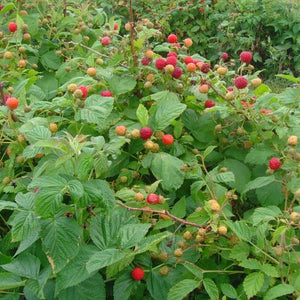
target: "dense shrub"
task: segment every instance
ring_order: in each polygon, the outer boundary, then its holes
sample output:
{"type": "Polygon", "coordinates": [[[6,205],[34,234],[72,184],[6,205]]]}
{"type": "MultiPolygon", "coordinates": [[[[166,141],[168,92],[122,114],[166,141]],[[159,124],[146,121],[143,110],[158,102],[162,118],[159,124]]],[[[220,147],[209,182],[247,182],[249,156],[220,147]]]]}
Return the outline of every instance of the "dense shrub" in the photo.
{"type": "MultiPolygon", "coordinates": [[[[167,32],[175,31],[182,39],[188,36],[193,39],[194,43],[192,50],[197,52],[217,63],[220,52],[228,52],[231,58],[236,59],[243,49],[250,49],[255,53],[253,62],[256,67],[264,70],[263,76],[266,78],[282,72],[299,76],[300,63],[299,48],[299,37],[300,31],[299,14],[300,10],[299,2],[282,0],[274,2],[265,0],[237,1],[233,0],[205,1],[194,1],[133,1],[134,8],[137,13],[136,18],[150,18],[157,26],[167,32]]],[[[122,6],[116,5],[115,9],[126,18],[128,14],[126,3],[124,0],[122,6]]],[[[105,8],[110,7],[106,3],[105,8]]]]}

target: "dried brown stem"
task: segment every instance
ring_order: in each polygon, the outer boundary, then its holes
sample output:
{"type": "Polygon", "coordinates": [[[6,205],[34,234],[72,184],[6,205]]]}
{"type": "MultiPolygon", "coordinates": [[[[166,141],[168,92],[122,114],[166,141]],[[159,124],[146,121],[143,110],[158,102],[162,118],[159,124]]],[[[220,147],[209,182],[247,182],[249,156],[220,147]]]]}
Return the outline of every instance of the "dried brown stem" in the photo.
{"type": "Polygon", "coordinates": [[[67,15],[67,1],[65,0],[63,0],[63,14],[65,18],[67,15]]]}
{"type": "Polygon", "coordinates": [[[3,82],[0,82],[0,105],[5,105],[5,99],[3,87],[3,82]]]}
{"type": "Polygon", "coordinates": [[[165,210],[159,210],[148,208],[137,208],[128,206],[120,202],[117,202],[117,204],[131,211],[139,211],[155,213],[168,216],[169,217],[175,221],[178,222],[182,223],[183,225],[195,227],[200,228],[206,228],[209,226],[205,226],[191,222],[185,220],[177,217],[171,214],[169,211],[165,210]]]}
{"type": "Polygon", "coordinates": [[[133,64],[135,68],[136,66],[137,68],[138,64],[137,58],[134,45],[134,20],[133,15],[132,0],[129,1],[129,5],[130,23],[131,23],[130,30],[130,35],[131,51],[133,59],[133,64]]]}

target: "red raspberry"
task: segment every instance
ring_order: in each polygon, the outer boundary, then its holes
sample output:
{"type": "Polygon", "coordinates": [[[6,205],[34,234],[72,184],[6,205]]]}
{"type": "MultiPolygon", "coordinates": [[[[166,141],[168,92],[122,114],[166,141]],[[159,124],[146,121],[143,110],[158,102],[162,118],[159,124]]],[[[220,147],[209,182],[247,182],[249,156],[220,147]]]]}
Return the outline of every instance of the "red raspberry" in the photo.
{"type": "Polygon", "coordinates": [[[158,70],[162,70],[166,65],[166,62],[164,58],[158,58],[155,62],[155,66],[158,70]]]}
{"type": "Polygon", "coordinates": [[[140,137],[145,140],[149,139],[151,137],[153,133],[151,128],[147,127],[144,127],[140,129],[140,137]]]}
{"type": "Polygon", "coordinates": [[[280,160],[277,158],[274,157],[269,160],[269,165],[270,169],[275,170],[276,170],[280,168],[282,164],[280,160]]]}
{"type": "Polygon", "coordinates": [[[102,45],[104,46],[108,46],[109,45],[111,41],[110,37],[106,36],[102,38],[101,41],[102,45]]]}
{"type": "Polygon", "coordinates": [[[174,56],[177,58],[177,56],[178,56],[176,52],[169,52],[167,55],[167,57],[174,56]]]}
{"type": "Polygon", "coordinates": [[[233,91],[235,89],[231,86],[230,86],[226,89],[229,91],[233,91]]]}
{"type": "Polygon", "coordinates": [[[166,145],[170,145],[173,144],[174,140],[173,136],[170,134],[165,134],[162,139],[162,143],[166,145]]]}
{"type": "Polygon", "coordinates": [[[177,58],[174,56],[169,56],[168,58],[167,56],[166,62],[167,66],[169,64],[174,66],[174,68],[177,64],[177,58]]]}
{"type": "Polygon", "coordinates": [[[0,5],[0,12],[4,7],[5,6],[0,5]]]}
{"type": "Polygon", "coordinates": [[[172,76],[173,78],[178,79],[181,77],[182,73],[182,69],[179,67],[175,67],[174,72],[173,70],[172,76]]]}
{"type": "Polygon", "coordinates": [[[190,56],[186,56],[184,59],[185,64],[193,63],[194,61],[194,59],[190,56]]]}
{"type": "Polygon", "coordinates": [[[222,53],[221,57],[224,61],[228,60],[229,56],[228,53],[224,53],[226,52],[222,53]]]}
{"type": "Polygon", "coordinates": [[[235,77],[234,84],[238,89],[245,89],[243,88],[247,87],[248,83],[247,79],[245,77],[241,76],[240,76],[236,78],[235,77]]]}
{"type": "Polygon", "coordinates": [[[142,280],[144,276],[144,272],[143,269],[142,269],[138,267],[137,267],[133,269],[131,273],[132,278],[137,281],[142,280]]]}
{"type": "Polygon", "coordinates": [[[147,197],[147,199],[146,199],[149,204],[158,204],[159,202],[159,196],[156,194],[151,193],[153,194],[148,194],[147,197]]]}
{"type": "Polygon", "coordinates": [[[178,42],[177,41],[177,36],[174,34],[170,34],[167,39],[168,39],[168,42],[173,44],[174,43],[178,42]]]}
{"type": "Polygon", "coordinates": [[[210,67],[210,64],[206,63],[203,63],[201,67],[201,71],[204,73],[208,73],[210,69],[211,65],[210,67]]]}
{"type": "Polygon", "coordinates": [[[118,30],[118,25],[119,24],[115,23],[113,28],[115,29],[113,30],[118,30]]]}
{"type": "Polygon", "coordinates": [[[205,101],[205,108],[210,108],[215,106],[215,104],[211,99],[210,101],[209,99],[205,101]]]}
{"type": "Polygon", "coordinates": [[[104,97],[111,97],[114,95],[110,92],[112,91],[106,90],[101,92],[100,91],[100,95],[104,97]]]}
{"type": "Polygon", "coordinates": [[[15,32],[16,31],[18,27],[16,23],[14,22],[10,22],[8,26],[8,30],[11,32],[15,32]]]}
{"type": "Polygon", "coordinates": [[[6,101],[6,106],[11,110],[13,110],[17,108],[19,104],[19,100],[17,98],[13,97],[9,97],[6,101]]]}
{"type": "Polygon", "coordinates": [[[142,65],[146,66],[149,65],[150,61],[148,58],[143,58],[141,61],[142,65]]]}
{"type": "Polygon", "coordinates": [[[261,113],[265,114],[269,114],[273,112],[272,110],[267,110],[263,108],[262,110],[261,108],[261,113]]]}
{"type": "Polygon", "coordinates": [[[34,190],[34,193],[37,193],[39,191],[40,187],[36,187],[34,190]]]}
{"type": "Polygon", "coordinates": [[[82,97],[80,98],[85,99],[87,97],[88,91],[88,90],[86,86],[79,86],[78,89],[80,89],[82,92],[82,97]]]}
{"type": "Polygon", "coordinates": [[[252,53],[249,51],[242,51],[240,54],[240,60],[245,63],[250,63],[252,59],[252,53]]]}

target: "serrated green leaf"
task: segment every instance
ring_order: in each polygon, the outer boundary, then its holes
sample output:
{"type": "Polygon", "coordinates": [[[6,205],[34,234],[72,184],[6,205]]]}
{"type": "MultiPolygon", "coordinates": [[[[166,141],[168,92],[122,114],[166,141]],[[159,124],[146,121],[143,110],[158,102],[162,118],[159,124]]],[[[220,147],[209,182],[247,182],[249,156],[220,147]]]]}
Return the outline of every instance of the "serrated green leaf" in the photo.
{"type": "Polygon", "coordinates": [[[148,124],[149,114],[148,116],[148,111],[143,104],[139,104],[136,114],[139,121],[143,127],[147,125],[148,124]]]}
{"type": "Polygon", "coordinates": [[[87,182],[82,183],[84,188],[84,195],[83,197],[86,204],[90,203],[94,203],[105,208],[112,207],[115,205],[115,199],[114,194],[109,185],[106,181],[98,179],[94,179],[87,182]]]}
{"type": "Polygon", "coordinates": [[[202,280],[203,278],[203,273],[200,268],[195,265],[191,263],[183,262],[182,265],[195,276],[198,277],[196,278],[202,280]]]}
{"type": "Polygon", "coordinates": [[[267,207],[260,207],[255,209],[253,215],[252,214],[253,224],[255,226],[257,225],[261,222],[268,222],[276,219],[273,217],[279,216],[283,213],[281,211],[278,207],[274,206],[269,206],[267,207]]]}
{"type": "Polygon", "coordinates": [[[37,279],[40,268],[40,260],[35,256],[31,254],[27,253],[19,256],[12,261],[11,263],[3,265],[0,267],[7,271],[18,276],[29,278],[37,279]]]}
{"type": "Polygon", "coordinates": [[[258,177],[251,181],[247,183],[247,184],[244,188],[243,192],[242,193],[244,194],[249,191],[251,190],[260,188],[265,186],[275,181],[275,177],[273,175],[271,176],[258,177]]]}
{"type": "Polygon", "coordinates": [[[248,244],[242,241],[240,241],[231,249],[230,254],[230,258],[240,261],[246,260],[249,255],[250,251],[250,248],[248,244]]]}
{"type": "Polygon", "coordinates": [[[50,138],[51,137],[51,133],[49,129],[42,126],[37,126],[32,129],[26,132],[25,131],[25,136],[28,141],[32,144],[41,140],[46,140],[50,138]]]}
{"type": "Polygon", "coordinates": [[[157,180],[162,180],[161,186],[162,184],[163,189],[168,190],[174,190],[179,188],[182,184],[184,180],[184,173],[179,168],[185,163],[179,159],[167,153],[161,152],[154,154],[151,164],[151,170],[153,174],[157,180]]]}
{"type": "Polygon", "coordinates": [[[231,183],[235,182],[235,177],[233,173],[231,172],[223,172],[221,173],[215,174],[211,174],[211,177],[214,182],[219,183],[231,183]]]}
{"type": "Polygon", "coordinates": [[[257,198],[259,202],[262,206],[272,205],[277,206],[283,202],[284,200],[284,196],[282,192],[281,182],[273,182],[261,188],[258,189],[257,188],[255,192],[257,196],[257,198]]]}
{"type": "Polygon", "coordinates": [[[91,123],[99,125],[101,125],[105,124],[108,117],[112,111],[113,107],[114,99],[111,97],[103,97],[99,95],[92,95],[85,99],[85,104],[84,108],[80,109],[74,116],[75,120],[82,120],[88,122],[86,123],[91,123]]]}
{"type": "Polygon", "coordinates": [[[136,81],[133,77],[126,75],[118,76],[120,75],[113,75],[109,80],[109,85],[111,90],[114,95],[119,95],[132,91],[135,87],[137,82],[136,81]]]}
{"type": "Polygon", "coordinates": [[[117,262],[121,260],[127,255],[131,252],[114,249],[107,249],[105,250],[104,250],[94,254],[89,260],[86,265],[87,270],[90,274],[91,273],[98,270],[117,262]]]}
{"type": "Polygon", "coordinates": [[[172,286],[168,293],[167,300],[180,300],[184,298],[184,297],[195,289],[200,285],[201,281],[198,281],[189,279],[185,279],[172,286]]]}
{"type": "Polygon", "coordinates": [[[120,244],[121,248],[125,249],[126,248],[130,248],[134,246],[140,242],[147,233],[149,229],[151,226],[151,224],[128,224],[123,226],[122,226],[119,232],[120,238],[120,244]]]}
{"type": "Polygon", "coordinates": [[[254,148],[250,150],[245,159],[245,163],[248,163],[256,165],[265,165],[268,160],[268,159],[276,154],[272,149],[265,147],[261,147],[259,148],[254,148]]]}
{"type": "Polygon", "coordinates": [[[13,209],[17,208],[17,204],[13,202],[9,201],[0,201],[0,213],[3,210],[15,210],[13,209]]]}
{"type": "Polygon", "coordinates": [[[147,251],[159,243],[163,240],[171,235],[173,233],[165,231],[160,233],[148,236],[142,240],[140,244],[138,245],[136,253],[139,254],[143,253],[143,252],[147,251]]]}
{"type": "Polygon", "coordinates": [[[116,198],[118,198],[126,202],[129,201],[131,201],[135,199],[136,192],[134,190],[127,188],[123,188],[119,190],[115,193],[116,198]]]}
{"type": "Polygon", "coordinates": [[[54,219],[50,219],[45,222],[42,229],[42,243],[44,251],[51,265],[54,272],[57,273],[64,268],[69,260],[76,256],[79,251],[79,244],[81,237],[81,229],[77,223],[73,220],[64,216],[54,219]]]}
{"type": "Polygon", "coordinates": [[[248,226],[244,221],[237,221],[235,222],[229,221],[226,222],[230,228],[237,236],[240,240],[249,241],[251,240],[252,235],[251,230],[248,226]]]}
{"type": "Polygon", "coordinates": [[[161,182],[161,180],[158,180],[156,181],[149,186],[149,192],[147,193],[155,193],[158,187],[161,182]]]}
{"type": "Polygon", "coordinates": [[[211,300],[217,300],[219,297],[219,292],[217,287],[215,283],[212,279],[208,278],[205,278],[203,281],[203,285],[205,289],[211,300]]]}
{"type": "Polygon", "coordinates": [[[276,268],[273,266],[269,264],[266,263],[262,265],[260,269],[263,272],[267,275],[271,277],[279,277],[279,274],[276,268]]]}
{"type": "Polygon", "coordinates": [[[58,300],[64,300],[68,299],[77,300],[96,300],[94,299],[101,300],[106,300],[106,293],[105,284],[102,276],[98,273],[96,274],[75,286],[70,287],[60,292],[58,296],[58,300]]]}
{"type": "Polygon", "coordinates": [[[234,299],[236,299],[238,296],[237,292],[234,287],[230,284],[226,283],[221,283],[220,286],[223,294],[229,298],[234,299]]]}
{"type": "Polygon", "coordinates": [[[66,266],[62,271],[58,273],[56,280],[55,293],[58,294],[62,290],[79,284],[92,276],[91,274],[87,272],[86,265],[87,261],[97,252],[97,248],[93,246],[86,245],[82,246],[78,253],[66,266]]]}
{"type": "Polygon", "coordinates": [[[39,191],[36,196],[35,207],[35,211],[36,215],[46,218],[49,217],[54,216],[59,209],[62,205],[63,198],[63,194],[55,192],[55,190],[50,187],[51,188],[43,188],[43,190],[39,191]]]}
{"type": "Polygon", "coordinates": [[[246,276],[243,282],[243,287],[246,294],[248,298],[250,298],[254,296],[259,292],[263,285],[264,281],[264,274],[260,272],[253,272],[255,273],[250,273],[250,274],[246,276]]]}
{"type": "Polygon", "coordinates": [[[215,148],[217,148],[217,146],[208,146],[205,150],[203,154],[204,159],[210,154],[212,153],[215,148]]]}
{"type": "Polygon", "coordinates": [[[186,208],[187,202],[185,197],[183,197],[178,201],[176,202],[172,208],[171,213],[177,217],[179,218],[183,218],[186,214],[186,208]]]}
{"type": "Polygon", "coordinates": [[[106,272],[106,276],[109,278],[113,277],[120,272],[125,268],[133,261],[135,257],[135,253],[133,252],[125,257],[121,260],[107,267],[106,272]]]}
{"type": "Polygon", "coordinates": [[[155,130],[163,130],[173,122],[176,118],[180,116],[186,108],[186,105],[179,102],[179,100],[169,99],[171,98],[165,98],[157,103],[157,107],[153,118],[153,128],[155,128],[155,130]]]}
{"type": "Polygon", "coordinates": [[[51,51],[46,53],[41,56],[41,62],[46,69],[50,69],[57,70],[60,66],[62,62],[61,58],[57,55],[56,55],[55,51],[51,51]]]}
{"type": "Polygon", "coordinates": [[[286,295],[291,294],[295,291],[294,287],[288,284],[279,284],[269,289],[266,293],[263,299],[264,300],[270,300],[277,299],[282,296],[286,295]]]}
{"type": "Polygon", "coordinates": [[[10,273],[3,272],[1,273],[0,274],[0,291],[3,290],[11,289],[19,287],[25,285],[26,281],[22,281],[20,277],[10,273]]]}
{"type": "Polygon", "coordinates": [[[124,225],[129,224],[133,222],[132,217],[132,213],[120,207],[119,209],[115,209],[110,212],[106,214],[100,214],[92,220],[90,230],[90,235],[92,240],[97,247],[101,250],[108,248],[115,248],[119,247],[119,238],[118,240],[120,228],[124,225]]]}
{"type": "Polygon", "coordinates": [[[261,269],[262,265],[258,260],[254,259],[247,259],[243,261],[238,265],[240,266],[247,269],[253,269],[251,270],[257,269],[261,269]]]}
{"type": "Polygon", "coordinates": [[[114,299],[122,299],[127,300],[134,291],[136,289],[136,285],[134,280],[132,278],[129,270],[126,272],[124,272],[118,276],[118,277],[115,282],[113,288],[114,299]]]}

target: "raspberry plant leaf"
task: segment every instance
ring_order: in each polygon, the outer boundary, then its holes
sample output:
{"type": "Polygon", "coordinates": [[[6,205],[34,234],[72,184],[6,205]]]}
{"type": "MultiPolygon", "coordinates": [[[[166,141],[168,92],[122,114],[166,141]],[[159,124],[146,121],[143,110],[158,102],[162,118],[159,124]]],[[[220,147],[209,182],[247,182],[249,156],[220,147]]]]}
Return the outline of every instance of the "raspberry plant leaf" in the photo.
{"type": "Polygon", "coordinates": [[[294,287],[288,284],[279,284],[269,289],[266,293],[263,299],[265,300],[269,300],[276,299],[279,297],[281,297],[293,293],[295,289],[294,287]]]}
{"type": "Polygon", "coordinates": [[[104,300],[106,299],[106,295],[105,284],[103,279],[100,274],[94,274],[93,276],[89,278],[77,285],[73,287],[70,287],[64,290],[59,293],[58,298],[59,300],[68,299],[80,300],[82,299],[91,300],[95,299],[104,300]]]}
{"type": "Polygon", "coordinates": [[[180,281],[169,290],[167,300],[177,300],[182,299],[188,294],[198,287],[201,283],[201,281],[198,281],[190,279],[185,279],[181,281],[180,281]]]}
{"type": "Polygon", "coordinates": [[[112,248],[110,249],[106,249],[102,251],[100,251],[96,253],[90,258],[86,264],[87,272],[91,273],[98,270],[113,264],[121,260],[125,257],[130,254],[130,250],[121,250],[112,248]]]}
{"type": "Polygon", "coordinates": [[[1,269],[2,268],[6,271],[19,276],[22,277],[37,279],[39,273],[40,267],[40,261],[36,256],[26,253],[28,254],[23,254],[18,256],[15,260],[8,264],[1,265],[1,269]]]}
{"type": "Polygon", "coordinates": [[[180,103],[178,99],[164,98],[166,99],[160,99],[160,100],[156,102],[155,107],[156,109],[153,118],[150,119],[150,124],[153,124],[153,128],[157,130],[163,130],[168,126],[177,118],[181,115],[186,108],[185,104],[180,103]]]}
{"type": "Polygon", "coordinates": [[[184,173],[179,169],[183,165],[183,161],[167,153],[160,152],[162,153],[154,154],[151,164],[150,168],[157,180],[162,180],[161,184],[163,188],[167,190],[178,189],[182,184],[184,180],[184,173]]]}
{"type": "Polygon", "coordinates": [[[203,285],[206,291],[210,298],[215,300],[219,298],[219,292],[217,287],[215,283],[212,279],[208,278],[204,278],[203,281],[203,285]]]}
{"type": "Polygon", "coordinates": [[[42,227],[41,235],[43,248],[47,256],[48,260],[51,265],[53,271],[57,273],[63,269],[69,261],[71,259],[77,255],[80,249],[79,247],[79,243],[81,239],[82,232],[80,226],[74,221],[63,216],[53,219],[49,219],[45,221],[42,227]]]}
{"type": "Polygon", "coordinates": [[[253,272],[246,276],[243,282],[243,287],[246,294],[248,298],[250,298],[256,295],[260,290],[263,286],[264,280],[264,274],[260,272],[253,272]]]}
{"type": "Polygon", "coordinates": [[[55,293],[58,294],[62,290],[71,287],[75,286],[89,278],[91,278],[94,274],[89,273],[86,268],[86,264],[90,257],[97,252],[97,248],[88,245],[84,245],[79,251],[77,255],[70,261],[62,271],[58,273],[57,278],[56,285],[56,289],[55,293]]]}

